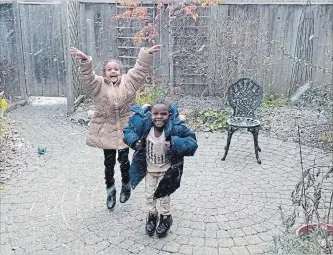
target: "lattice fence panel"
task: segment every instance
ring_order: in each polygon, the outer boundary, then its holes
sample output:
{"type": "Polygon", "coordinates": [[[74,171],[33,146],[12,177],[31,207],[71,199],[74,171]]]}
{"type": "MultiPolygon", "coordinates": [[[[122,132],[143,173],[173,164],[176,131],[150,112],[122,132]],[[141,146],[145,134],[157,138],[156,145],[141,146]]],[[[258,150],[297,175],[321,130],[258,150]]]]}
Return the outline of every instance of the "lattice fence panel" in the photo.
{"type": "MultiPolygon", "coordinates": [[[[149,4],[145,5],[141,3],[140,7],[144,7],[148,9],[148,20],[145,21],[133,19],[121,19],[117,21],[117,28],[118,34],[117,38],[118,58],[123,64],[126,72],[134,66],[139,51],[142,46],[148,47],[151,46],[151,43],[142,44],[138,45],[133,43],[133,37],[145,24],[150,23],[154,23],[155,9],[153,5],[149,4]]],[[[117,11],[117,15],[121,14],[125,11],[129,10],[129,8],[118,3],[117,3],[116,7],[117,11]]]]}
{"type": "Polygon", "coordinates": [[[196,20],[191,17],[179,17],[170,22],[172,34],[171,32],[173,51],[172,49],[173,64],[172,68],[173,74],[173,86],[181,88],[183,93],[188,94],[202,94],[204,91],[208,93],[209,80],[207,76],[207,72],[208,50],[210,37],[209,34],[209,21],[211,17],[211,8],[206,8],[198,7],[197,11],[199,16],[196,20]]]}

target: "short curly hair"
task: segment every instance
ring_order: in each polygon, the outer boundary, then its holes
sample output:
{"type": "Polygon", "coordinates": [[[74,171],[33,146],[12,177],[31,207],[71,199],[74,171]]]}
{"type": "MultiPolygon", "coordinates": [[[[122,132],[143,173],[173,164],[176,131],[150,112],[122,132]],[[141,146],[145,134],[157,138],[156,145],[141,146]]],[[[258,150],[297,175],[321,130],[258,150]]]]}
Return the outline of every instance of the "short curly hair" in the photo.
{"type": "Polygon", "coordinates": [[[169,110],[171,107],[171,105],[167,100],[163,99],[158,99],[154,101],[151,106],[152,108],[154,105],[161,104],[166,105],[169,110]]]}
{"type": "Polygon", "coordinates": [[[121,61],[114,59],[110,59],[112,60],[105,61],[103,64],[103,66],[102,71],[104,76],[105,76],[106,66],[108,63],[113,62],[119,65],[120,71],[122,75],[124,72],[124,67],[121,61]]]}

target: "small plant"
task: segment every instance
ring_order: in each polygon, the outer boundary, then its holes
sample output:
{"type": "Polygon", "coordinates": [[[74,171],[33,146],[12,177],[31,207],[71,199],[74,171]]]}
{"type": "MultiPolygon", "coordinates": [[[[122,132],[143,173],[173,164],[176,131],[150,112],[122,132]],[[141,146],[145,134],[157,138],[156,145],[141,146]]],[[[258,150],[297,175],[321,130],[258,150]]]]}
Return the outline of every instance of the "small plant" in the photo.
{"type": "Polygon", "coordinates": [[[326,131],[322,131],[320,134],[319,138],[319,142],[326,144],[328,144],[333,150],[333,139],[332,132],[326,131]]]}
{"type": "Polygon", "coordinates": [[[3,112],[4,111],[7,109],[8,105],[7,101],[5,100],[3,96],[4,92],[3,90],[0,94],[0,108],[3,112]]]}
{"type": "Polygon", "coordinates": [[[273,240],[274,244],[273,249],[275,254],[333,254],[333,241],[332,230],[326,227],[330,221],[333,198],[333,190],[328,194],[330,198],[328,206],[324,207],[326,201],[323,200],[325,188],[324,182],[333,178],[333,167],[314,166],[304,171],[301,179],[292,193],[292,200],[294,208],[301,208],[305,222],[302,228],[306,229],[306,233],[295,232],[296,213],[296,209],[293,210],[292,214],[287,217],[284,216],[281,206],[279,206],[284,230],[282,234],[273,236],[273,240]],[[310,224],[313,222],[317,222],[314,224],[310,224]]]}
{"type": "Polygon", "coordinates": [[[3,92],[1,92],[0,95],[0,135],[1,137],[3,133],[6,128],[7,128],[4,122],[2,121],[3,115],[8,106],[8,104],[6,100],[4,99],[2,95],[5,93],[3,92]]]}
{"type": "Polygon", "coordinates": [[[300,130],[298,125],[298,141],[300,150],[300,154],[301,166],[302,173],[300,181],[296,184],[295,189],[292,193],[292,199],[293,205],[301,206],[305,220],[306,225],[307,224],[315,222],[318,223],[330,223],[330,217],[332,209],[333,203],[333,189],[327,189],[327,186],[331,185],[330,181],[332,180],[333,176],[333,167],[330,165],[318,165],[314,159],[312,167],[304,170],[303,161],[303,156],[302,152],[300,130]],[[330,198],[329,205],[323,208],[327,201],[324,201],[324,195],[328,195],[330,198]]]}
{"type": "Polygon", "coordinates": [[[3,98],[4,91],[3,90],[0,94],[0,135],[1,137],[5,129],[7,129],[7,125],[2,121],[3,115],[7,108],[8,108],[8,104],[6,100],[6,99],[3,98]]]}
{"type": "Polygon", "coordinates": [[[137,93],[136,98],[137,103],[141,106],[142,106],[145,104],[151,104],[158,99],[167,96],[167,90],[165,87],[161,86],[154,86],[152,87],[145,87],[140,91],[137,93]]]}
{"type": "Polygon", "coordinates": [[[290,216],[284,217],[281,206],[278,208],[281,210],[282,222],[285,229],[283,234],[274,236],[274,252],[280,254],[333,254],[333,240],[332,231],[330,223],[332,223],[333,190],[331,187],[331,181],[333,177],[333,167],[330,165],[319,165],[315,160],[312,167],[304,169],[301,143],[300,130],[298,125],[298,140],[300,157],[301,173],[301,177],[294,190],[291,195],[294,210],[290,216]],[[297,234],[294,230],[297,215],[302,222],[302,227],[297,230],[297,234]]]}
{"type": "Polygon", "coordinates": [[[320,208],[320,206],[325,205],[325,201],[322,201],[323,192],[325,191],[325,184],[329,183],[333,176],[333,168],[328,166],[317,166],[315,163],[311,168],[307,169],[303,172],[301,180],[297,184],[294,191],[292,193],[292,201],[294,205],[302,207],[305,219],[306,225],[313,222],[321,223],[325,222],[329,223],[329,216],[331,212],[332,208],[333,190],[331,191],[330,196],[331,199],[330,204],[327,208],[320,208]]]}
{"type": "Polygon", "coordinates": [[[273,236],[273,241],[272,252],[275,254],[293,254],[297,255],[310,254],[330,254],[330,247],[326,245],[325,240],[329,239],[328,233],[326,230],[319,228],[315,229],[305,236],[296,235],[294,231],[291,230],[292,225],[294,225],[296,216],[293,212],[292,216],[285,219],[281,206],[279,207],[281,214],[283,225],[285,228],[282,234],[273,236]]]}
{"type": "Polygon", "coordinates": [[[287,105],[288,101],[288,100],[284,95],[280,94],[268,94],[263,97],[263,100],[261,106],[263,108],[276,108],[281,107],[287,105]]]}
{"type": "Polygon", "coordinates": [[[226,114],[225,112],[209,110],[205,110],[198,113],[197,118],[197,119],[203,123],[205,127],[205,131],[214,132],[220,132],[224,130],[227,126],[227,120],[230,115],[226,114]]]}

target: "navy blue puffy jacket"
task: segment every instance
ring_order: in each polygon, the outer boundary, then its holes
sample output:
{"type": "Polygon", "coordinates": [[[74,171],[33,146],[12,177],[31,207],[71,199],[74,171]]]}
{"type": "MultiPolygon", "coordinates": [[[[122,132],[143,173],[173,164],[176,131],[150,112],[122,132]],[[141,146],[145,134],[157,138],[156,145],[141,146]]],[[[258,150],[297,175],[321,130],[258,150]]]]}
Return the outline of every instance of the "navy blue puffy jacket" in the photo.
{"type": "MultiPolygon", "coordinates": [[[[185,126],[183,121],[178,118],[178,108],[176,104],[171,104],[170,111],[171,116],[164,130],[165,136],[167,140],[170,140],[171,163],[171,167],[167,170],[159,184],[154,196],[155,199],[169,195],[179,188],[183,170],[184,156],[193,156],[198,147],[195,134],[185,126]]],[[[148,136],[149,132],[153,125],[151,118],[151,106],[146,107],[132,106],[131,109],[134,113],[134,115],[130,117],[128,125],[124,129],[124,142],[130,147],[135,150],[135,145],[138,140],[145,142],[146,137],[148,136]]],[[[139,151],[135,151],[130,168],[131,185],[133,189],[137,186],[147,173],[146,153],[145,149],[139,151]]]]}

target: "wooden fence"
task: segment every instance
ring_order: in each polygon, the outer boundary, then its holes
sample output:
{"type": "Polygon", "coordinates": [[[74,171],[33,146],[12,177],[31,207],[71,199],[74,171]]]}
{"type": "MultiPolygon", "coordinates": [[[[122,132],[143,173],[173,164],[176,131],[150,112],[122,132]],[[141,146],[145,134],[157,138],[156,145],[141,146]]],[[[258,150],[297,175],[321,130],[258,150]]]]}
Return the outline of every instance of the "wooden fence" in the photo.
{"type": "MultiPolygon", "coordinates": [[[[189,21],[187,32],[182,34],[180,30],[169,33],[161,31],[158,42],[164,45],[161,53],[155,57],[154,76],[161,77],[171,86],[181,87],[185,94],[224,94],[228,85],[241,77],[252,77],[264,86],[265,92],[286,92],[291,88],[309,80],[313,81],[315,85],[332,84],[333,56],[333,5],[322,1],[308,6],[300,3],[267,4],[244,1],[237,4],[225,4],[211,8],[204,22],[200,19],[189,21]],[[203,45],[205,49],[197,60],[174,52],[181,51],[189,45],[194,52],[200,52],[203,45]],[[188,27],[194,27],[196,32],[202,27],[200,36],[205,38],[190,44],[186,36],[192,33],[188,27]]],[[[70,11],[63,6],[67,1],[0,1],[0,90],[5,90],[7,95],[67,96],[71,92],[77,98],[79,87],[71,91],[68,87],[73,79],[69,79],[71,67],[68,55],[68,46],[72,43],[93,57],[95,68],[99,74],[104,60],[117,58],[121,60],[127,68],[133,66],[139,48],[132,44],[131,38],[141,25],[135,22],[117,21],[111,18],[121,12],[123,7],[105,0],[79,0],[75,6],[77,14],[75,22],[69,18],[70,11]],[[71,35],[70,22],[76,26],[77,38],[75,42],[68,39],[71,35]]],[[[153,12],[155,8],[149,8],[153,12]]]]}

